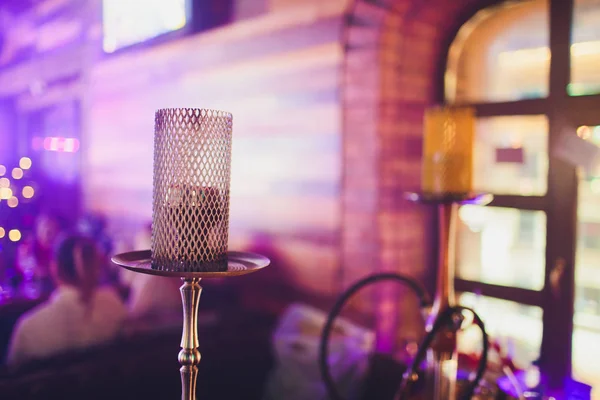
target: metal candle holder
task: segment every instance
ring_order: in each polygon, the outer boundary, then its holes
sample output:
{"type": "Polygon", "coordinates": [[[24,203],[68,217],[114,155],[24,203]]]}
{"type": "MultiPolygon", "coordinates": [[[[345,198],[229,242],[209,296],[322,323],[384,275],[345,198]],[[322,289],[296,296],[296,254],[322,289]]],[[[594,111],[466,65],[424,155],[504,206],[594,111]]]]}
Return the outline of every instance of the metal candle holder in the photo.
{"type": "MultiPolygon", "coordinates": [[[[466,193],[462,194],[444,193],[440,194],[434,193],[406,193],[405,197],[409,200],[423,204],[436,205],[438,213],[439,235],[439,248],[436,285],[436,290],[432,309],[426,323],[426,330],[430,331],[437,318],[448,308],[456,305],[454,286],[455,266],[456,217],[459,205],[470,204],[485,205],[491,202],[494,197],[490,194],[466,193]]],[[[433,341],[428,357],[433,370],[434,388],[434,400],[441,400],[456,399],[456,372],[445,371],[448,363],[456,362],[457,356],[457,334],[460,324],[453,324],[441,331],[433,341]]]]}
{"type": "Polygon", "coordinates": [[[120,266],[139,273],[170,277],[180,277],[183,281],[180,291],[182,298],[184,319],[181,346],[178,359],[181,365],[182,399],[186,400],[195,398],[197,367],[200,359],[198,348],[197,319],[199,300],[202,288],[199,283],[202,278],[220,278],[248,274],[266,267],[270,263],[267,258],[256,254],[227,251],[228,240],[231,152],[232,114],[214,110],[182,108],[157,110],[155,117],[153,186],[153,217],[151,250],[131,252],[114,256],[112,261],[120,266]]]}

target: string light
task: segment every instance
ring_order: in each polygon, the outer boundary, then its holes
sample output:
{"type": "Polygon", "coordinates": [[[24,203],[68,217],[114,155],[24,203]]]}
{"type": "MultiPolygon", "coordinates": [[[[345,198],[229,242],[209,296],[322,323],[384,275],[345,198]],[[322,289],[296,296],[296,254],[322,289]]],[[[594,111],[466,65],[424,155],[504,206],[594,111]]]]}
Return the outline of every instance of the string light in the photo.
{"type": "Polygon", "coordinates": [[[10,182],[8,178],[0,178],[0,188],[8,188],[10,186],[10,182]]]}
{"type": "Polygon", "coordinates": [[[0,199],[8,200],[9,199],[13,196],[12,190],[9,188],[4,187],[0,188],[0,199]]]}
{"type": "Polygon", "coordinates": [[[2,227],[0,227],[0,239],[4,238],[5,234],[5,229],[2,227]]]}
{"type": "Polygon", "coordinates": [[[32,162],[30,158],[28,157],[22,157],[19,162],[19,165],[21,169],[26,170],[30,168],[31,168],[32,162]]]}
{"type": "Polygon", "coordinates": [[[18,198],[14,196],[13,196],[7,200],[7,203],[10,208],[15,208],[17,207],[19,202],[18,203],[18,198]]]}
{"type": "Polygon", "coordinates": [[[32,198],[35,192],[33,187],[31,186],[24,186],[22,189],[22,196],[27,199],[28,199],[32,198]]]}
{"type": "Polygon", "coordinates": [[[23,170],[20,168],[14,168],[12,171],[12,177],[17,180],[22,178],[23,176],[23,170]]]}
{"type": "Polygon", "coordinates": [[[9,231],[8,236],[11,241],[16,242],[20,240],[21,238],[21,232],[17,229],[13,229],[9,231]]]}
{"type": "Polygon", "coordinates": [[[4,165],[0,165],[0,176],[4,176],[6,172],[6,167],[4,165]]]}
{"type": "Polygon", "coordinates": [[[43,140],[43,146],[44,150],[48,151],[67,152],[76,152],[79,150],[80,144],[79,140],[75,138],[55,137],[45,137],[43,140]]]}

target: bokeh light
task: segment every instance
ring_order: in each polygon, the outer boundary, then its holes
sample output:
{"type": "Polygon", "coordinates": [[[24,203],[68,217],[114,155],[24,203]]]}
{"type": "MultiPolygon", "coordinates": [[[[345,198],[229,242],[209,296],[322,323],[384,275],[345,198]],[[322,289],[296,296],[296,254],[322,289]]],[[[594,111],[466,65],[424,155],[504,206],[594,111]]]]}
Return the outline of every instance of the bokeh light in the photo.
{"type": "Polygon", "coordinates": [[[17,207],[19,202],[17,197],[13,196],[7,200],[7,203],[10,208],[14,208],[17,207]]]}
{"type": "Polygon", "coordinates": [[[3,238],[4,238],[5,234],[5,229],[2,227],[0,227],[0,239],[3,238]]]}
{"type": "Polygon", "coordinates": [[[4,176],[6,172],[6,167],[4,165],[0,165],[0,176],[4,176]]]}
{"type": "Polygon", "coordinates": [[[20,240],[21,238],[21,232],[17,229],[13,229],[9,231],[8,236],[11,241],[16,242],[20,240]]]}
{"type": "Polygon", "coordinates": [[[590,138],[592,134],[592,130],[587,126],[580,126],[577,130],[576,132],[579,137],[585,140],[591,139],[590,138]]]}
{"type": "Polygon", "coordinates": [[[8,178],[0,178],[0,188],[8,188],[10,186],[10,182],[8,178]]]}
{"type": "Polygon", "coordinates": [[[12,173],[12,177],[17,180],[22,178],[23,176],[23,170],[20,168],[13,168],[12,173]]]}
{"type": "Polygon", "coordinates": [[[20,168],[26,170],[30,168],[31,168],[32,162],[30,158],[28,157],[22,157],[19,162],[19,164],[20,168]]]}
{"type": "Polygon", "coordinates": [[[8,200],[9,199],[13,196],[12,190],[9,188],[4,187],[0,188],[0,199],[8,200]]]}
{"type": "Polygon", "coordinates": [[[67,152],[76,152],[79,150],[80,144],[79,140],[75,138],[55,137],[45,137],[43,141],[43,146],[44,150],[48,151],[67,152]]]}
{"type": "Polygon", "coordinates": [[[22,196],[27,199],[29,199],[33,197],[35,192],[33,187],[31,186],[24,186],[22,189],[22,196]]]}

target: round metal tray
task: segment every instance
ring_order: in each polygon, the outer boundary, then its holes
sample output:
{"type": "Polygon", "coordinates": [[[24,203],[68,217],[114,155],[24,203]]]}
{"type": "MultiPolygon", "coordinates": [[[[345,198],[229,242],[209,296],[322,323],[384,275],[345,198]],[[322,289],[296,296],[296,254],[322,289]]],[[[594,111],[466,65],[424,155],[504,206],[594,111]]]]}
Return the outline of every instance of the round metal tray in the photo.
{"type": "Polygon", "coordinates": [[[244,275],[258,271],[269,265],[271,261],[266,257],[255,253],[231,251],[227,253],[228,267],[227,271],[217,272],[190,272],[168,271],[151,268],[151,250],[145,250],[143,251],[136,251],[119,254],[112,257],[112,262],[122,267],[135,272],[153,275],[169,277],[194,278],[220,278],[244,275]]]}

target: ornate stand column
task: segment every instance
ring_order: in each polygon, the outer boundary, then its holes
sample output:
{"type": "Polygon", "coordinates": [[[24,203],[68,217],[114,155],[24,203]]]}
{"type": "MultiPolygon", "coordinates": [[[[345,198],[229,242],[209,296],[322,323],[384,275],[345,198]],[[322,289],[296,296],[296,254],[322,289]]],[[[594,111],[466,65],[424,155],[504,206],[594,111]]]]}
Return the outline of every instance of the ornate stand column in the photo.
{"type": "Polygon", "coordinates": [[[178,356],[178,360],[182,367],[180,368],[182,388],[182,400],[193,399],[196,392],[196,379],[198,371],[197,365],[200,361],[201,355],[198,349],[199,345],[197,327],[197,318],[199,302],[202,289],[199,284],[200,278],[192,278],[190,279],[183,279],[183,284],[180,289],[182,300],[184,318],[181,345],[181,350],[178,356]]]}

